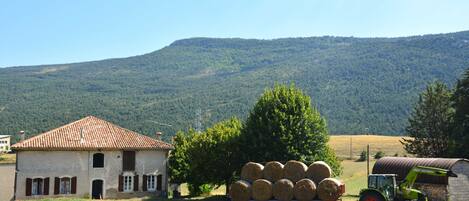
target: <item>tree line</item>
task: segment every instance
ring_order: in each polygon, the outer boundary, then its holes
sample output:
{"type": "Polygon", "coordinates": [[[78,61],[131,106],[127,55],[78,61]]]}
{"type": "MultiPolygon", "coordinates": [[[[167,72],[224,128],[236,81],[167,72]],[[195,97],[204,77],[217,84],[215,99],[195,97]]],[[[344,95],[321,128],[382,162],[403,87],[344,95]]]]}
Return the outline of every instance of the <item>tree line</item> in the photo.
{"type": "Polygon", "coordinates": [[[188,183],[191,195],[198,195],[224,184],[228,187],[233,180],[237,179],[242,165],[249,161],[265,162],[274,160],[284,162],[291,160],[298,160],[309,163],[320,160],[325,161],[330,164],[337,176],[341,173],[341,166],[334,152],[327,144],[329,138],[325,119],[321,117],[317,109],[311,105],[311,98],[293,85],[275,85],[274,87],[266,90],[251,110],[245,123],[235,117],[219,122],[199,133],[193,129],[186,131],[179,131],[173,139],[174,148],[169,159],[170,169],[170,178],[172,183],[188,183]]]}
{"type": "Polygon", "coordinates": [[[469,69],[467,69],[463,75],[456,83],[453,90],[440,81],[436,81],[428,85],[425,90],[419,96],[418,101],[413,110],[408,120],[409,124],[406,129],[407,135],[414,138],[401,140],[406,151],[421,157],[456,157],[469,158],[469,69]]]}

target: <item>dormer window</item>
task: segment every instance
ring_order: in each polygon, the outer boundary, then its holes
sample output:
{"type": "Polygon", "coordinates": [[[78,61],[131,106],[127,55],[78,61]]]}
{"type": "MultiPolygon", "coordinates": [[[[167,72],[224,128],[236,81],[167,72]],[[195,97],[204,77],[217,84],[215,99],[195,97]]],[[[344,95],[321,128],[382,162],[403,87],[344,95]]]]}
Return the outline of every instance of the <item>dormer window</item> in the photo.
{"type": "Polygon", "coordinates": [[[104,166],[104,154],[102,153],[96,153],[94,154],[93,155],[93,168],[103,168],[104,166]]]}

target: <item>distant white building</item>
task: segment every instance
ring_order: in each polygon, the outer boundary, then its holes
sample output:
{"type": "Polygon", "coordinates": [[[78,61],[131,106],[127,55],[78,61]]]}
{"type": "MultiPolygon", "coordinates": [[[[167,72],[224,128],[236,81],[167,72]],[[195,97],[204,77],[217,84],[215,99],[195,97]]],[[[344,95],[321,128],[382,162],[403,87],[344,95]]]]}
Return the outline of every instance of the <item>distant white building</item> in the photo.
{"type": "Polygon", "coordinates": [[[10,152],[11,150],[11,145],[10,147],[11,142],[10,139],[10,135],[0,135],[0,152],[10,152]]]}

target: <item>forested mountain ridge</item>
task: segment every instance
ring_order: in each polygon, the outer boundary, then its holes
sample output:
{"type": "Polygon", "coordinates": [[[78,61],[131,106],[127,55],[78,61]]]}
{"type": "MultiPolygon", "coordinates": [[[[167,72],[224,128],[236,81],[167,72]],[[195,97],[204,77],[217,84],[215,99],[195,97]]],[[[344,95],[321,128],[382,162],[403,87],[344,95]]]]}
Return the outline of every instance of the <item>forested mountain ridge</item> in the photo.
{"type": "Polygon", "coordinates": [[[469,31],[455,33],[393,38],[314,37],[267,40],[195,38],[176,41],[168,46],[148,54],[125,58],[69,64],[0,68],[0,134],[14,134],[21,130],[33,135],[81,118],[87,115],[95,115],[144,134],[152,134],[156,131],[163,131],[167,138],[178,130],[196,126],[199,120],[204,128],[215,122],[235,115],[244,119],[256,100],[266,88],[276,83],[294,83],[312,97],[313,101],[327,121],[331,133],[363,133],[367,127],[369,132],[384,134],[403,134],[408,115],[419,94],[429,82],[437,79],[451,85],[469,65],[469,31]]]}

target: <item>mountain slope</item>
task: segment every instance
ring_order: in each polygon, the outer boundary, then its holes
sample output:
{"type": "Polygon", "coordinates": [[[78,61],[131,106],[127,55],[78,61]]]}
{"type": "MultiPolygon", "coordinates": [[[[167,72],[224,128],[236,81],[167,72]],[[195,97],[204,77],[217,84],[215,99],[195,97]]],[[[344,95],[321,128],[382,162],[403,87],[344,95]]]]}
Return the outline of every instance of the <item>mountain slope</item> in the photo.
{"type": "Polygon", "coordinates": [[[165,131],[167,138],[178,130],[193,127],[199,120],[204,128],[216,121],[235,115],[245,119],[249,110],[265,88],[277,83],[294,83],[312,97],[314,103],[327,119],[331,133],[364,133],[368,127],[370,132],[385,134],[402,134],[408,115],[417,96],[427,83],[436,79],[452,84],[469,64],[469,32],[394,38],[313,37],[264,40],[194,38],[177,41],[166,47],[148,54],[126,58],[68,64],[17,67],[0,69],[0,134],[13,134],[22,129],[33,135],[91,114],[101,117],[127,128],[149,135],[157,131],[165,131]]]}

